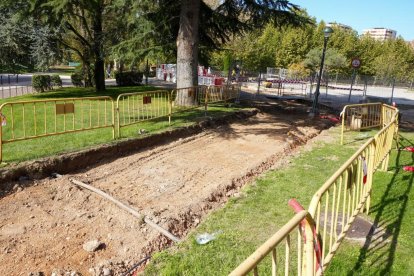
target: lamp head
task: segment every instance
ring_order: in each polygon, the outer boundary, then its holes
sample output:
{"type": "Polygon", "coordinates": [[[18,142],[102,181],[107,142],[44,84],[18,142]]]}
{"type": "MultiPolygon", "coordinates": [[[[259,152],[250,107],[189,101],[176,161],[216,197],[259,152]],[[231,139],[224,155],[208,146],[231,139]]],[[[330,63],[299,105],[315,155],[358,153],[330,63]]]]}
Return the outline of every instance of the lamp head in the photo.
{"type": "Polygon", "coordinates": [[[325,38],[329,38],[333,32],[333,29],[330,27],[325,27],[324,32],[324,36],[325,38]]]}

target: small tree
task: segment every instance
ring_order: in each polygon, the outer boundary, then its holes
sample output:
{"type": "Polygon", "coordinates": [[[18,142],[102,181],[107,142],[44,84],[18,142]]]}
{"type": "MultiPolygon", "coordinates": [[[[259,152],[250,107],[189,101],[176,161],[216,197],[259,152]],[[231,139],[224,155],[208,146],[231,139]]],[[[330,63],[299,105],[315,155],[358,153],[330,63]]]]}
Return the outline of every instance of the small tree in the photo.
{"type": "MultiPolygon", "coordinates": [[[[334,49],[329,49],[329,47],[326,51],[325,56],[324,70],[327,71],[330,69],[339,70],[345,68],[347,63],[345,57],[334,49]]],[[[307,54],[304,63],[305,68],[309,68],[312,72],[316,72],[319,68],[322,56],[322,49],[314,48],[307,54]]]]}

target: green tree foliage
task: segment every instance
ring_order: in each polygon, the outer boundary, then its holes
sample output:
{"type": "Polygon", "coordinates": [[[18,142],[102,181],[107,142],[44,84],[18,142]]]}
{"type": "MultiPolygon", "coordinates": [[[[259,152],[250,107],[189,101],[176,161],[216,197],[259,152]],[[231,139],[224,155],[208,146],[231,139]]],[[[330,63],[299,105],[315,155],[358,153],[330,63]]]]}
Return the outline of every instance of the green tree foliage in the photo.
{"type": "Polygon", "coordinates": [[[160,60],[169,63],[175,63],[176,59],[175,41],[171,34],[173,26],[164,22],[156,20],[152,21],[147,18],[149,14],[153,14],[154,4],[152,1],[138,1],[124,0],[117,3],[118,7],[114,10],[114,14],[119,14],[113,21],[118,27],[114,31],[118,34],[112,37],[112,45],[109,47],[110,51],[109,57],[113,59],[120,60],[122,64],[126,65],[130,68],[133,68],[140,64],[144,63],[148,58],[150,63],[155,63],[160,60]]]}
{"type": "MultiPolygon", "coordinates": [[[[324,37],[323,30],[326,25],[323,21],[318,24],[304,26],[300,28],[296,27],[289,27],[277,28],[269,24],[265,28],[256,30],[243,36],[237,36],[223,47],[229,49],[234,53],[234,58],[242,61],[244,69],[256,71],[264,71],[265,67],[296,68],[302,75],[306,72],[299,67],[303,66],[310,70],[316,72],[320,65],[324,37]]],[[[325,65],[325,69],[333,73],[351,75],[353,70],[350,64],[353,58],[358,57],[363,64],[358,70],[359,74],[372,76],[376,75],[381,78],[390,79],[395,78],[406,81],[414,79],[414,49],[401,38],[381,42],[366,36],[359,37],[355,31],[333,26],[334,31],[328,42],[325,65]]],[[[220,57],[224,58],[224,54],[216,53],[211,61],[213,65],[220,64],[220,57]]]]}
{"type": "MultiPolygon", "coordinates": [[[[320,62],[320,54],[323,43],[323,30],[326,25],[323,21],[319,23],[296,6],[287,1],[275,1],[197,0],[195,7],[187,5],[196,2],[187,0],[139,0],[1,0],[0,5],[0,71],[15,72],[31,70],[47,70],[49,66],[61,61],[64,57],[81,61],[85,85],[96,85],[98,90],[104,89],[104,62],[108,63],[114,60],[131,68],[142,66],[148,58],[152,64],[158,61],[189,65],[179,75],[191,76],[185,81],[193,82],[196,75],[196,66],[200,64],[228,70],[236,59],[242,62],[244,69],[255,71],[265,71],[267,67],[296,68],[302,75],[306,73],[305,67],[316,71],[320,62]],[[187,12],[182,9],[196,15],[196,20],[189,21],[187,12]],[[192,26],[195,21],[200,27],[192,26]]],[[[342,74],[351,74],[350,60],[357,56],[363,62],[358,74],[377,76],[385,79],[414,80],[414,51],[402,38],[380,42],[365,36],[359,37],[355,31],[334,27],[334,34],[329,38],[325,69],[342,74]]]]}
{"type": "MultiPolygon", "coordinates": [[[[231,40],[234,36],[242,34],[263,27],[270,22],[274,25],[279,26],[290,24],[298,26],[308,23],[308,19],[300,15],[298,6],[294,5],[287,1],[278,1],[274,0],[262,1],[247,1],[225,0],[216,5],[208,5],[205,1],[199,0],[190,2],[187,0],[161,0],[156,2],[152,1],[151,11],[145,15],[148,20],[162,26],[163,34],[166,39],[173,37],[177,44],[177,67],[178,73],[177,86],[190,86],[196,84],[196,67],[198,63],[198,54],[199,50],[206,52],[217,49],[224,43],[231,40]],[[192,76],[189,78],[185,77],[182,81],[179,76],[192,76]],[[191,63],[190,67],[184,66],[191,63]],[[197,16],[198,20],[192,20],[197,16]]],[[[168,46],[173,41],[167,42],[164,43],[168,46]]]]}
{"type": "Polygon", "coordinates": [[[30,55],[33,60],[37,69],[43,71],[47,71],[51,65],[56,64],[61,58],[61,52],[59,48],[58,38],[60,31],[59,29],[52,29],[47,26],[36,26],[30,34],[30,38],[32,43],[30,45],[30,55]]]}
{"type": "Polygon", "coordinates": [[[309,28],[290,28],[284,31],[284,34],[281,40],[280,49],[278,49],[276,59],[276,67],[288,68],[290,64],[298,63],[304,59],[312,46],[312,29],[308,27],[309,28]]]}
{"type": "Polygon", "coordinates": [[[111,34],[104,29],[104,22],[110,18],[110,7],[114,6],[114,1],[108,0],[32,0],[32,11],[35,17],[39,19],[44,26],[48,26],[52,28],[61,28],[63,31],[60,37],[60,43],[65,47],[73,51],[78,57],[82,61],[84,73],[86,77],[85,82],[88,85],[95,83],[97,91],[105,90],[104,69],[104,60],[105,56],[104,47],[105,42],[111,34]]]}
{"type": "Polygon", "coordinates": [[[358,71],[362,74],[369,75],[375,75],[376,73],[375,65],[375,60],[381,53],[382,44],[372,38],[368,36],[363,36],[358,40],[357,53],[356,57],[359,57],[361,60],[361,67],[358,71]]]}
{"type": "MultiPolygon", "coordinates": [[[[338,71],[339,70],[345,68],[346,64],[347,64],[345,56],[341,54],[336,50],[329,47],[326,51],[325,57],[324,70],[330,70],[330,69],[338,71]]],[[[322,49],[314,48],[306,55],[304,62],[304,66],[314,72],[318,71],[320,66],[322,55],[322,49]]]]}
{"type": "Polygon", "coordinates": [[[23,17],[19,11],[24,10],[28,7],[23,1],[1,1],[0,4],[0,57],[0,72],[8,72],[10,73],[28,70],[32,69],[34,65],[30,59],[30,35],[33,30],[33,22],[28,18],[23,17]]]}
{"type": "Polygon", "coordinates": [[[0,71],[11,73],[25,72],[35,70],[39,70],[43,71],[48,70],[50,65],[57,62],[61,59],[61,52],[57,40],[59,34],[59,30],[50,28],[39,23],[36,16],[29,13],[30,9],[30,2],[23,0],[4,0],[0,2],[0,52],[1,56],[0,63],[0,71]]]}
{"type": "Polygon", "coordinates": [[[399,38],[394,41],[387,41],[382,44],[381,50],[381,54],[376,57],[373,63],[375,67],[375,75],[385,80],[391,81],[392,79],[396,79],[405,81],[412,80],[414,71],[414,60],[413,49],[401,38],[399,38]]]}

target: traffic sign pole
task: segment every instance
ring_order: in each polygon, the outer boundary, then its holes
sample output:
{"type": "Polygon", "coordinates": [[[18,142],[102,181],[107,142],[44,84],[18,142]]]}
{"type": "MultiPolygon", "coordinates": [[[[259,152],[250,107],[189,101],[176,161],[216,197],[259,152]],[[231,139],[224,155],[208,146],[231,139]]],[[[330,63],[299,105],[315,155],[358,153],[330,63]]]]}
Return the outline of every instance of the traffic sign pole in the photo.
{"type": "Polygon", "coordinates": [[[353,72],[352,76],[350,89],[349,93],[348,102],[350,102],[351,98],[352,91],[354,82],[356,77],[357,69],[360,68],[361,64],[361,60],[358,58],[353,58],[351,62],[351,66],[353,67],[353,72]]]}

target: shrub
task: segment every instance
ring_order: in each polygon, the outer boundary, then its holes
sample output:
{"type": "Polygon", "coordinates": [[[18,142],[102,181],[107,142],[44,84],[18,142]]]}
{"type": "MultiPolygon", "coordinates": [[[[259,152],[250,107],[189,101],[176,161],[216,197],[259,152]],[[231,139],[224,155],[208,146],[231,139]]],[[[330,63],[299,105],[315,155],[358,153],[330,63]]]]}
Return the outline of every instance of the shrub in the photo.
{"type": "Polygon", "coordinates": [[[79,73],[73,73],[71,76],[71,80],[73,85],[76,87],[83,87],[84,85],[83,79],[83,75],[79,73]]]}
{"type": "Polygon", "coordinates": [[[55,74],[51,76],[51,85],[54,87],[62,87],[62,81],[59,75],[57,74],[55,74]]]}
{"type": "Polygon", "coordinates": [[[32,85],[35,91],[40,92],[42,92],[41,93],[52,89],[51,80],[51,76],[49,75],[33,75],[32,80],[32,85]]]}
{"type": "Polygon", "coordinates": [[[116,82],[118,86],[131,86],[140,85],[142,84],[143,76],[143,72],[127,71],[125,72],[117,72],[115,75],[116,82]]]}

